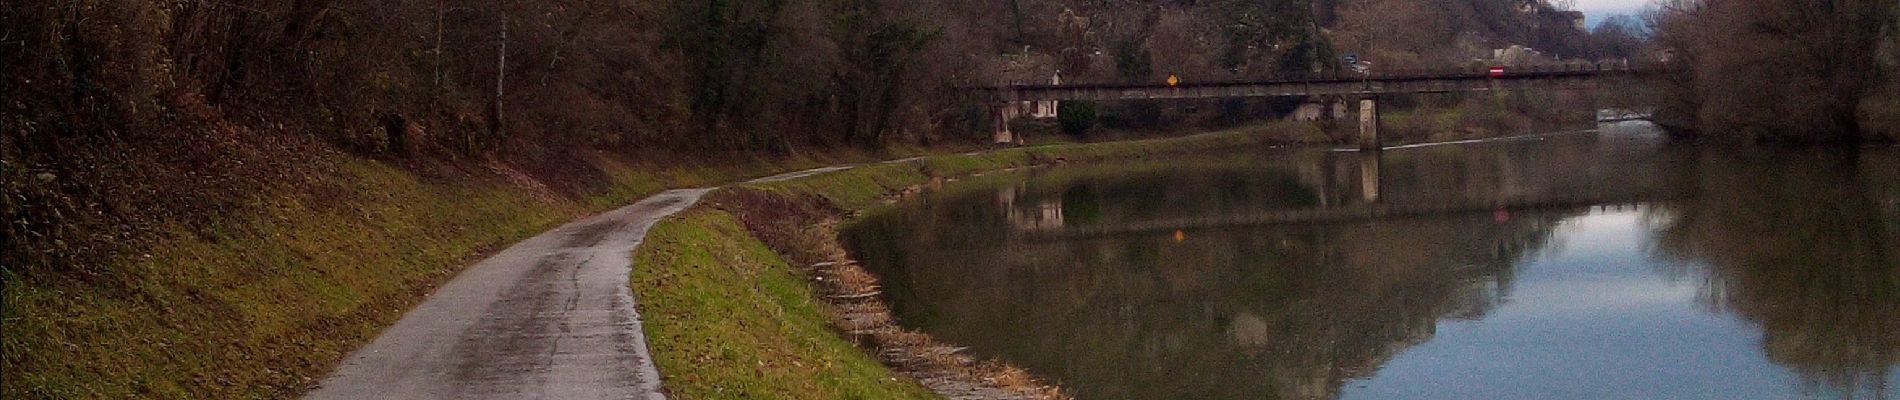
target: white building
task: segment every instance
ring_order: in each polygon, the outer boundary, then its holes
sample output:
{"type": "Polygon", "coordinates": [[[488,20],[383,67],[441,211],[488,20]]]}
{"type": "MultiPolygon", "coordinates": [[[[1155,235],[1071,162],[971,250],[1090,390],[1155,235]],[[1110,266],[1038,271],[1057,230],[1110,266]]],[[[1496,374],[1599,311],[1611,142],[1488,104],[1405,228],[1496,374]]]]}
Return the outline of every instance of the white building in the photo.
{"type": "MultiPolygon", "coordinates": [[[[1021,105],[1022,109],[1027,110],[1027,115],[1032,118],[1041,119],[1051,119],[1059,117],[1058,108],[1060,101],[1050,100],[1048,101],[1026,101],[1021,105]]],[[[1060,86],[1062,82],[1059,69],[1051,77],[1050,84],[1060,86]]]]}

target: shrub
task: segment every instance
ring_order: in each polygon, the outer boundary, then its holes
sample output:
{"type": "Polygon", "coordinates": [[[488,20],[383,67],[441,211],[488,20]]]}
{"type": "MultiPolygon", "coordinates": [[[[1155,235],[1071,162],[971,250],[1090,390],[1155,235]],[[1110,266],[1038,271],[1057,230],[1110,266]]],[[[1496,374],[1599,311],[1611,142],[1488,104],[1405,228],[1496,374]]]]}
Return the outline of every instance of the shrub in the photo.
{"type": "Polygon", "coordinates": [[[1095,125],[1098,112],[1097,106],[1093,102],[1081,101],[1066,101],[1060,103],[1058,107],[1058,121],[1063,133],[1075,136],[1085,136],[1095,125]]]}

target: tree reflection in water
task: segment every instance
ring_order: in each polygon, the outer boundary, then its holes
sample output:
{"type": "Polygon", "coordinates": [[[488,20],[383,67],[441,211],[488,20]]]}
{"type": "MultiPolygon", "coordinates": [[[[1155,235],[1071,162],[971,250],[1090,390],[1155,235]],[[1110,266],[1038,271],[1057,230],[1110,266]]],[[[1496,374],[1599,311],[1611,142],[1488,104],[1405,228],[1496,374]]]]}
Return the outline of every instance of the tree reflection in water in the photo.
{"type": "Polygon", "coordinates": [[[1685,261],[1675,273],[1702,278],[1702,298],[1712,309],[1736,314],[1758,325],[1763,333],[1762,349],[1771,360],[1800,372],[1811,395],[1838,398],[1875,398],[1893,390],[1890,373],[1900,362],[1900,200],[1900,164],[1888,150],[1862,153],[1810,152],[1740,156],[1706,155],[1697,160],[1696,197],[1658,209],[1657,250],[1664,255],[1685,261]]]}
{"type": "Polygon", "coordinates": [[[1155,220],[1365,205],[1560,198],[1575,193],[1629,193],[1668,201],[1647,209],[1665,273],[1700,281],[1705,304],[1760,325],[1766,357],[1807,377],[1810,395],[1879,395],[1900,353],[1900,271],[1896,271],[1896,231],[1900,229],[1900,168],[1893,154],[1871,152],[1855,160],[1835,154],[1781,155],[1764,158],[1701,156],[1694,149],[1581,138],[1562,143],[1438,148],[1389,153],[1369,175],[1357,154],[1287,153],[1096,167],[1070,167],[963,182],[864,217],[845,233],[853,254],[885,279],[885,291],[902,322],[968,347],[977,355],[1002,358],[1060,382],[1082,398],[1332,398],[1354,379],[1370,376],[1395,355],[1433,338],[1442,320],[1478,320],[1508,303],[1519,267],[1548,247],[1560,223],[1591,211],[1582,207],[1453,214],[1396,219],[1126,233],[1062,239],[1037,237],[1024,232],[1155,220]],[[1362,195],[1362,175],[1379,180],[1377,198],[1362,195]]]}

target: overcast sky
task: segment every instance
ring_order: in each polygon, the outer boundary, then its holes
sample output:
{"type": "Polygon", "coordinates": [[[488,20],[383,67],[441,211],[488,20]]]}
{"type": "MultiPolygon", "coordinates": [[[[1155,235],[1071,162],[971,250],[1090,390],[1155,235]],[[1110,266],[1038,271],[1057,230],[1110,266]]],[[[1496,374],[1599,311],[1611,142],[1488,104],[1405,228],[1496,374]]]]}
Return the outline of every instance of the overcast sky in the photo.
{"type": "Polygon", "coordinates": [[[1577,0],[1576,6],[1578,11],[1584,11],[1586,18],[1586,26],[1593,29],[1607,18],[1611,16],[1620,14],[1629,15],[1638,15],[1652,0],[1577,0]]]}
{"type": "Polygon", "coordinates": [[[1640,9],[1644,7],[1648,4],[1649,0],[1577,0],[1577,9],[1583,11],[1589,12],[1594,11],[1624,11],[1640,9]]]}

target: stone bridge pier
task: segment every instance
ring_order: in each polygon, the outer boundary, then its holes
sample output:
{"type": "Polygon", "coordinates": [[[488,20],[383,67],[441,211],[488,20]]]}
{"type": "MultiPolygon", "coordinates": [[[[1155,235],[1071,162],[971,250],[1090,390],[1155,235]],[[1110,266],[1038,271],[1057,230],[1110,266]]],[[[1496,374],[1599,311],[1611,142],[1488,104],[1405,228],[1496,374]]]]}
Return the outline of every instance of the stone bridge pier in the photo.
{"type": "Polygon", "coordinates": [[[1380,119],[1378,111],[1376,98],[1367,95],[1359,100],[1358,126],[1357,144],[1360,149],[1366,151],[1378,151],[1382,146],[1380,135],[1380,119]]]}
{"type": "Polygon", "coordinates": [[[1361,152],[1359,158],[1361,177],[1361,201],[1370,204],[1376,204],[1380,202],[1382,154],[1376,151],[1361,152]]]}

